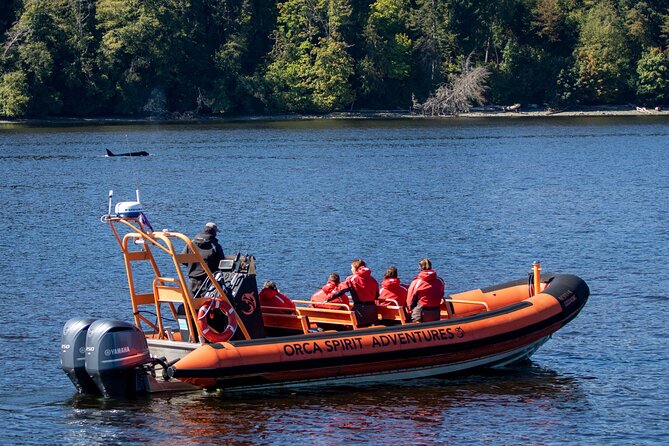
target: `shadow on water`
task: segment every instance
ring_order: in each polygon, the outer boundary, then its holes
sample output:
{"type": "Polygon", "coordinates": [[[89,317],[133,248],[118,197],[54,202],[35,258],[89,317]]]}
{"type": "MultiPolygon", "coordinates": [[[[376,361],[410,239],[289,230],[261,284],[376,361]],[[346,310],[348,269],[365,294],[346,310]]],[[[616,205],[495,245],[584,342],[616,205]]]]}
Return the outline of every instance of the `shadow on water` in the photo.
{"type": "MultiPolygon", "coordinates": [[[[67,424],[73,425],[85,424],[103,430],[108,426],[136,429],[136,434],[151,440],[168,439],[186,444],[200,444],[215,443],[224,437],[228,443],[268,442],[274,444],[291,444],[299,432],[300,439],[321,444],[331,444],[364,439],[383,443],[390,438],[412,438],[415,428],[426,429],[420,437],[428,442],[468,437],[446,428],[465,413],[470,417],[499,416],[500,407],[510,419],[526,419],[538,404],[545,410],[560,411],[562,407],[587,407],[586,398],[574,378],[560,376],[554,371],[529,362],[509,368],[496,370],[482,370],[474,374],[376,384],[235,393],[190,393],[159,395],[131,400],[116,401],[77,395],[65,403],[72,408],[67,424]]],[[[474,420],[463,420],[457,423],[470,423],[474,420]]]]}

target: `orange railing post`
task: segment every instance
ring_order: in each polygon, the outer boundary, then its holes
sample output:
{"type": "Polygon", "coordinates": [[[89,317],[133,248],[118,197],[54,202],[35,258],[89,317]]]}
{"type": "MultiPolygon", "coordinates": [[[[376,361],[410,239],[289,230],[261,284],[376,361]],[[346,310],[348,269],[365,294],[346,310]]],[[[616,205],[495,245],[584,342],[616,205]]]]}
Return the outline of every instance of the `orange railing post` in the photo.
{"type": "Polygon", "coordinates": [[[540,287],[541,283],[541,278],[540,273],[541,269],[539,261],[535,261],[533,264],[533,269],[534,291],[534,295],[539,294],[541,291],[540,287]]]}

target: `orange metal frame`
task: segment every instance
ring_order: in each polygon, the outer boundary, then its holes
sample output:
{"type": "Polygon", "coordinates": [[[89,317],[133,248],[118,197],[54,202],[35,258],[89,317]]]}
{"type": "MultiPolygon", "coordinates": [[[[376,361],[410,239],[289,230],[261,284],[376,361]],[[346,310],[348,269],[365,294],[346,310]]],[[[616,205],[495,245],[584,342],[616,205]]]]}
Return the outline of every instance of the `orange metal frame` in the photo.
{"type": "MultiPolygon", "coordinates": [[[[199,263],[222,300],[234,308],[227,295],[218,283],[197,249],[187,236],[177,232],[165,231],[151,232],[136,218],[107,217],[107,220],[123,254],[135,324],[140,328],[143,322],[156,332],[158,339],[170,338],[162,322],[161,303],[167,303],[175,319],[177,319],[176,303],[183,303],[187,316],[187,321],[192,342],[203,339],[201,330],[196,323],[198,310],[209,298],[193,298],[189,289],[181,267],[182,264],[199,263]],[[133,271],[133,263],[138,261],[149,261],[154,275],[152,293],[137,293],[133,271]],[[175,272],[174,277],[163,276],[152,253],[152,248],[156,248],[171,257],[175,272]],[[156,310],[157,325],[138,312],[141,305],[154,305],[156,310]],[[175,250],[173,240],[179,240],[189,248],[190,253],[183,254],[175,250]],[[132,230],[122,236],[117,227],[118,222],[132,230]],[[136,250],[132,249],[132,245],[140,247],[136,250]],[[193,336],[197,333],[198,337],[193,336]]],[[[246,339],[250,339],[249,333],[238,316],[238,326],[246,339]]]]}

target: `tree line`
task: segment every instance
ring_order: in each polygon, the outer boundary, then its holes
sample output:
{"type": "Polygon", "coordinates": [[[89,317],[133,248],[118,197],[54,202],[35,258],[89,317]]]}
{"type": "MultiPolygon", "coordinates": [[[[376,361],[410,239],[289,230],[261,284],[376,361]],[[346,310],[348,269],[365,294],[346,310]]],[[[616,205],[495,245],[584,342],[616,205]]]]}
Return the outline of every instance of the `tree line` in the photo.
{"type": "Polygon", "coordinates": [[[669,0],[31,0],[2,0],[0,7],[0,116],[23,117],[119,115],[128,116],[189,116],[201,114],[243,114],[378,109],[406,109],[457,89],[447,87],[472,70],[479,70],[486,87],[474,86],[478,98],[494,104],[548,104],[553,107],[614,104],[662,105],[669,99],[669,0]]]}

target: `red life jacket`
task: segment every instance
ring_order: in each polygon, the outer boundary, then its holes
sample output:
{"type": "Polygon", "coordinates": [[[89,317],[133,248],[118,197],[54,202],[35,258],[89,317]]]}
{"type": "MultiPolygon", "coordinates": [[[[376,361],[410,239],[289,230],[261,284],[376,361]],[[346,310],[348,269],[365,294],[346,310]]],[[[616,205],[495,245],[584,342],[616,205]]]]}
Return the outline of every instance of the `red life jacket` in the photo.
{"type": "Polygon", "coordinates": [[[381,286],[379,297],[380,303],[382,305],[395,305],[391,302],[382,302],[386,299],[392,299],[396,301],[398,306],[406,306],[407,294],[408,292],[407,287],[400,283],[400,279],[391,277],[383,279],[381,286]]]}
{"type": "MultiPolygon", "coordinates": [[[[322,288],[322,289],[312,295],[310,300],[313,302],[324,302],[333,292],[337,290],[337,285],[333,282],[327,282],[322,288]]],[[[342,294],[342,295],[330,301],[335,304],[344,304],[348,306],[350,305],[348,296],[346,294],[342,294]]],[[[340,309],[344,309],[339,305],[317,304],[313,304],[313,308],[340,309]]]]}
{"type": "Polygon", "coordinates": [[[418,305],[425,307],[439,307],[443,297],[445,287],[443,280],[439,278],[434,270],[422,270],[409,286],[407,298],[407,306],[411,309],[418,305]]]}
{"type": "MultiPolygon", "coordinates": [[[[266,288],[260,291],[259,296],[261,307],[275,307],[290,309],[296,309],[295,305],[292,300],[282,293],[276,290],[270,288],[266,288]]],[[[280,312],[280,310],[267,310],[273,312],[280,312]]],[[[291,311],[286,311],[286,313],[291,313],[291,311]]]]}
{"type": "Polygon", "coordinates": [[[364,302],[374,302],[377,298],[379,294],[379,288],[378,283],[371,275],[371,270],[365,266],[360,266],[354,274],[348,277],[345,281],[340,284],[339,288],[340,290],[351,289],[351,293],[356,295],[359,301],[364,302]]]}

